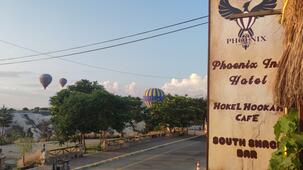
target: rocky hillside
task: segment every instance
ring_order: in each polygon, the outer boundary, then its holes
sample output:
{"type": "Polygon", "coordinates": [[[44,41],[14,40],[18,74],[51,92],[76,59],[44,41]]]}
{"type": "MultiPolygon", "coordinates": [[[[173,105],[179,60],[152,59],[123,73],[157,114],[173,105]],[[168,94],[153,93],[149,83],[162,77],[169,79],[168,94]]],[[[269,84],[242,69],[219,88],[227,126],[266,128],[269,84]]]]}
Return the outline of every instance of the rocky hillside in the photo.
{"type": "Polygon", "coordinates": [[[15,112],[17,113],[13,113],[13,119],[12,123],[10,127],[17,126],[21,127],[25,133],[31,132],[33,134],[33,138],[36,140],[38,140],[41,136],[41,126],[40,128],[41,123],[49,122],[51,117],[50,115],[45,115],[37,113],[25,112],[15,112]]]}

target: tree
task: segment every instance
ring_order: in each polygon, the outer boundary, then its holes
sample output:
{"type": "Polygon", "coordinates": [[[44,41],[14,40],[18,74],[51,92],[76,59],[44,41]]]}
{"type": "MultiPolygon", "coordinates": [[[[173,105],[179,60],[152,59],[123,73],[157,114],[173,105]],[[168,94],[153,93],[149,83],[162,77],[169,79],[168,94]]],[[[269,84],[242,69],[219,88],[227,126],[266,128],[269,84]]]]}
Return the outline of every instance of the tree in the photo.
{"type": "Polygon", "coordinates": [[[206,102],[203,98],[197,99],[186,96],[177,96],[167,95],[163,102],[154,103],[150,109],[146,121],[148,130],[154,129],[157,127],[162,127],[171,129],[177,127],[185,128],[193,124],[202,124],[206,116],[206,102]]]}
{"type": "Polygon", "coordinates": [[[1,136],[3,137],[5,132],[5,128],[10,126],[10,125],[12,122],[13,117],[11,113],[10,111],[9,113],[8,107],[7,109],[4,105],[0,110],[0,120],[1,132],[1,136]]]}
{"type": "Polygon", "coordinates": [[[28,111],[30,110],[26,107],[25,107],[21,110],[24,111],[28,111]]]}
{"type": "Polygon", "coordinates": [[[33,114],[34,113],[38,113],[40,110],[40,108],[38,107],[34,107],[36,108],[32,109],[33,114]]]}
{"type": "Polygon", "coordinates": [[[88,94],[90,94],[97,90],[104,91],[102,92],[106,92],[108,93],[101,84],[100,86],[97,81],[91,82],[88,80],[83,79],[81,80],[76,82],[75,85],[70,85],[68,88],[69,91],[73,91],[80,92],[88,94]]]}
{"type": "Polygon", "coordinates": [[[130,124],[134,131],[136,131],[135,126],[134,124],[144,120],[144,110],[147,108],[143,106],[142,100],[138,97],[137,97],[125,96],[127,97],[122,97],[122,98],[126,104],[125,106],[128,108],[124,109],[128,111],[127,115],[130,117],[126,118],[129,122],[128,123],[130,124]]]}
{"type": "Polygon", "coordinates": [[[37,126],[41,132],[41,138],[43,138],[47,141],[49,140],[52,134],[52,131],[50,127],[51,123],[50,121],[43,121],[41,122],[37,125],[37,126]]]}
{"type": "Polygon", "coordinates": [[[82,134],[90,132],[95,132],[98,128],[98,115],[93,107],[91,102],[92,100],[92,95],[79,92],[73,92],[66,96],[65,96],[62,103],[56,104],[57,100],[56,100],[58,96],[61,97],[60,94],[56,96],[52,98],[51,102],[52,108],[52,120],[54,127],[55,132],[60,141],[63,142],[67,141],[73,138],[78,135],[80,135],[76,133],[80,132],[82,134]]]}
{"type": "Polygon", "coordinates": [[[73,85],[69,86],[67,89],[63,89],[50,99],[52,119],[56,135],[61,142],[63,142],[77,138],[80,132],[80,139],[85,146],[85,139],[83,134],[93,132],[97,133],[108,130],[110,128],[114,129],[121,133],[124,128],[125,123],[131,121],[131,114],[134,109],[129,105],[130,99],[114,95],[106,91],[103,86],[100,85],[96,82],[91,82],[87,80],[82,80],[73,85]]]}

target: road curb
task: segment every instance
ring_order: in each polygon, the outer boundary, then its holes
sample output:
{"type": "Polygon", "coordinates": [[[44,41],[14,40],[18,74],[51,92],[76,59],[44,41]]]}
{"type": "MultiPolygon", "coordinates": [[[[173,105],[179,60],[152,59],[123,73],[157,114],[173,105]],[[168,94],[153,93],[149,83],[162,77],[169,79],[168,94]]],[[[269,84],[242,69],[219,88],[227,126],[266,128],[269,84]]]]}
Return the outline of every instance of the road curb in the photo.
{"type": "Polygon", "coordinates": [[[148,148],[137,151],[131,152],[132,153],[127,153],[122,155],[107,159],[93,163],[78,167],[77,167],[72,170],[82,170],[93,167],[116,160],[126,157],[134,155],[148,151],[163,147],[169,145],[192,139],[200,137],[201,135],[200,136],[196,136],[183,139],[167,143],[163,144],[148,148]]]}

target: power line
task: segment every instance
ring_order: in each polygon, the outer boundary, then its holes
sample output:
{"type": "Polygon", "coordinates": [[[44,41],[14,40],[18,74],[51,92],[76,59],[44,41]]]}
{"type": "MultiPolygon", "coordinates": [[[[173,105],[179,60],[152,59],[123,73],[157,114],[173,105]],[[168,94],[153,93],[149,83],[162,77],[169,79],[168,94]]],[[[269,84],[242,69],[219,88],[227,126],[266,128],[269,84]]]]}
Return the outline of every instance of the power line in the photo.
{"type": "MultiPolygon", "coordinates": [[[[49,56],[51,57],[46,58],[42,58],[38,60],[42,60],[53,58],[57,58],[62,60],[68,62],[75,64],[89,67],[102,70],[120,73],[122,74],[126,74],[143,77],[159,78],[164,79],[170,79],[173,77],[154,75],[148,74],[144,74],[132,72],[125,71],[112,69],[110,68],[102,67],[88,64],[75,61],[61,58],[62,57],[66,56],[67,55],[61,56],[53,56],[47,55],[49,56]]],[[[15,44],[4,40],[0,40],[0,42],[14,46],[18,48],[20,48],[31,51],[37,53],[46,55],[47,54],[41,53],[41,52],[15,44]]],[[[179,31],[197,26],[206,24],[207,23],[203,23],[180,29],[157,35],[150,37],[143,38],[145,39],[149,39],[153,37],[156,37],[179,31]]],[[[15,63],[17,62],[14,62],[10,63],[0,63],[0,65],[16,64],[15,63]]],[[[142,39],[138,39],[140,40],[135,40],[135,42],[144,40],[142,39]]],[[[24,62],[30,62],[28,61],[20,61],[17,63],[24,62]]],[[[119,47],[122,43],[121,44],[117,44],[119,47]]],[[[180,79],[182,78],[179,78],[175,77],[175,78],[180,79]]],[[[127,44],[131,42],[126,42],[127,44]]],[[[161,28],[163,28],[162,26],[161,28]]],[[[105,48],[107,48],[106,46],[105,48]]]]}
{"type": "MultiPolygon", "coordinates": [[[[157,78],[164,79],[170,79],[173,77],[163,76],[147,74],[144,74],[133,72],[124,71],[120,70],[113,69],[105,67],[95,66],[97,65],[92,65],[84,63],[71,60],[62,58],[57,58],[63,61],[65,61],[71,63],[88,67],[96,69],[108,71],[113,72],[124,74],[132,75],[136,76],[145,77],[157,78]]],[[[25,47],[18,45],[14,43],[2,40],[0,40],[0,42],[11,45],[15,47],[23,49],[37,53],[42,53],[39,51],[35,50],[25,47]]],[[[182,78],[178,78],[176,79],[180,79],[182,78]]],[[[49,54],[48,56],[50,56],[49,54]]]]}
{"type": "MultiPolygon", "coordinates": [[[[168,28],[180,25],[198,20],[209,17],[208,16],[209,15],[204,16],[188,20],[184,21],[178,23],[165,26],[149,30],[133,34],[128,35],[121,37],[108,40],[104,41],[87,44],[70,48],[63,49],[52,51],[36,54],[24,56],[17,57],[11,58],[0,58],[0,61],[5,61],[18,59],[25,58],[29,58],[37,56],[52,54],[62,52],[78,49],[88,47],[102,44],[116,41],[128,38],[153,32],[168,28]]],[[[4,40],[0,40],[0,41],[5,43],[9,43],[10,42],[5,42],[4,40]]]]}
{"type": "MultiPolygon", "coordinates": [[[[102,70],[113,72],[130,75],[142,77],[158,78],[161,79],[171,79],[174,77],[162,76],[149,74],[145,74],[133,72],[131,72],[119,70],[114,69],[110,68],[97,66],[75,61],[63,58],[57,58],[63,61],[75,64],[92,68],[102,70]]],[[[18,45],[14,43],[3,40],[0,40],[0,42],[13,46],[19,48],[27,50],[33,52],[41,54],[42,52],[29,48],[22,46],[18,45]]],[[[176,76],[176,79],[180,79],[182,78],[177,78],[176,76]]],[[[46,55],[49,56],[51,55],[46,55]]]]}
{"type": "Polygon", "coordinates": [[[97,51],[108,49],[125,45],[150,39],[162,36],[189,29],[203,25],[207,24],[209,22],[206,22],[202,23],[178,29],[163,33],[150,36],[147,37],[134,40],[116,44],[114,45],[107,46],[93,49],[77,52],[61,55],[57,56],[53,56],[42,58],[33,59],[18,61],[12,62],[0,63],[0,65],[9,65],[16,64],[33,62],[37,61],[48,60],[53,59],[60,58],[77,55],[97,51]]]}
{"type": "MultiPolygon", "coordinates": [[[[148,74],[144,74],[132,72],[118,70],[104,67],[97,66],[88,64],[75,61],[62,58],[60,59],[71,63],[72,63],[80,65],[89,67],[102,70],[114,72],[124,74],[136,76],[143,77],[157,78],[162,79],[171,79],[174,77],[163,76],[148,74]]],[[[177,77],[176,77],[176,79],[182,79],[177,77]]]]}
{"type": "MultiPolygon", "coordinates": [[[[183,78],[174,77],[162,76],[149,74],[145,74],[133,72],[131,72],[119,70],[114,69],[110,68],[102,67],[88,64],[75,61],[67,59],[62,58],[58,58],[58,59],[71,63],[88,67],[92,68],[97,69],[114,72],[118,73],[125,74],[142,77],[158,78],[163,79],[170,79],[174,78],[178,79],[182,79],[183,78]]],[[[42,52],[18,45],[14,43],[3,40],[0,40],[0,42],[13,46],[19,48],[23,49],[37,53],[41,54],[42,52]]],[[[53,57],[55,56],[48,55],[47,56],[53,57]]]]}

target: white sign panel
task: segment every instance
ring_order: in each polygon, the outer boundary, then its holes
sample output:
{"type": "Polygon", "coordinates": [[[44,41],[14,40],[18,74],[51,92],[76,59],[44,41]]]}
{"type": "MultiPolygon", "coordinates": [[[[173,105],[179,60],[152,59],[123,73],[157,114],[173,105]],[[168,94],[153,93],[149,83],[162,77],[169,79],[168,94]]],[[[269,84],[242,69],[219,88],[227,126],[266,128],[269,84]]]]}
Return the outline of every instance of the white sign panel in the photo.
{"type": "Polygon", "coordinates": [[[268,169],[270,157],[277,147],[277,143],[274,139],[274,131],[273,127],[283,111],[281,107],[274,105],[273,98],[273,87],[280,57],[282,56],[282,48],[283,31],[282,27],[279,23],[280,15],[275,15],[256,17],[240,18],[232,20],[228,18],[230,15],[242,13],[256,12],[266,10],[281,9],[282,4],[282,0],[210,0],[210,41],[209,46],[210,50],[209,57],[209,111],[208,170],[264,170],[268,169]]]}

